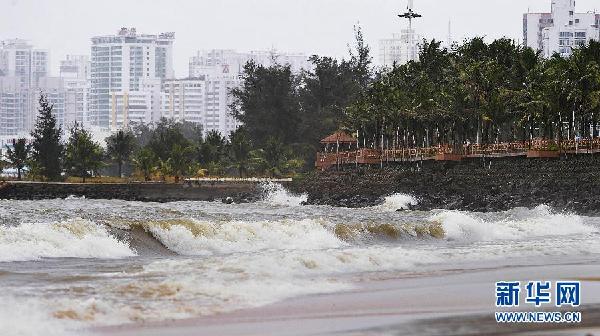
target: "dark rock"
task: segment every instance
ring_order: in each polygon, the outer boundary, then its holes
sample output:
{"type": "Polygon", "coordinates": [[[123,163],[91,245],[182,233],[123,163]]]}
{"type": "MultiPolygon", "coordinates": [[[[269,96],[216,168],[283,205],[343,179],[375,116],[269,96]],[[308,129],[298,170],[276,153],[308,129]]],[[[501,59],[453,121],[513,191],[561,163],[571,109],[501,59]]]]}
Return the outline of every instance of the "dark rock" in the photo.
{"type": "Polygon", "coordinates": [[[594,155],[581,154],[567,156],[561,160],[535,160],[522,157],[506,158],[486,158],[484,166],[481,159],[466,159],[459,163],[449,163],[430,161],[419,163],[418,167],[413,163],[402,163],[382,169],[354,168],[348,170],[320,172],[291,185],[291,191],[308,194],[307,204],[313,204],[350,207],[365,207],[381,204],[385,196],[397,193],[410,194],[421,201],[414,209],[427,210],[434,208],[473,211],[502,211],[517,207],[533,207],[543,204],[551,206],[558,211],[570,211],[581,214],[592,214],[600,212],[600,162],[594,155]]]}

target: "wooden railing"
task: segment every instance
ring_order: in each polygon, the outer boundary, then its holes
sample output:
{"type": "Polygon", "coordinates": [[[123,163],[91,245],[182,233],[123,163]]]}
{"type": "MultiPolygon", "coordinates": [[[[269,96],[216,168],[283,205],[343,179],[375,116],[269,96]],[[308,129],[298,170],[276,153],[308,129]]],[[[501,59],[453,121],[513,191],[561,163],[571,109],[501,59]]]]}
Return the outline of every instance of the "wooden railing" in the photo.
{"type": "Polygon", "coordinates": [[[345,151],[337,153],[317,153],[317,158],[315,164],[317,168],[326,169],[336,165],[365,164],[377,164],[387,162],[395,162],[429,160],[435,159],[440,155],[457,155],[463,157],[481,157],[486,156],[495,157],[526,155],[528,151],[558,151],[567,153],[580,152],[600,151],[600,137],[592,140],[584,139],[579,141],[571,140],[566,140],[559,143],[553,140],[535,139],[531,141],[490,144],[485,145],[479,144],[468,144],[458,146],[442,145],[433,147],[390,149],[383,150],[365,148],[352,151],[345,151]]]}

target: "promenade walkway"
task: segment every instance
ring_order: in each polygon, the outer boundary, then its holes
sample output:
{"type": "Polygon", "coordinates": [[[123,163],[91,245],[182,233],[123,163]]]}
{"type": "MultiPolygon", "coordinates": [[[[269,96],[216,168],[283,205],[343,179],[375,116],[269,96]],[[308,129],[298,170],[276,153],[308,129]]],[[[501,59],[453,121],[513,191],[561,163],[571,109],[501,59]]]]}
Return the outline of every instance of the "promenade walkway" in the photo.
{"type": "Polygon", "coordinates": [[[558,158],[561,153],[568,154],[591,154],[600,152],[600,137],[592,140],[567,140],[559,143],[551,140],[534,140],[530,142],[524,142],[502,143],[485,145],[477,144],[458,146],[452,146],[444,145],[422,148],[379,149],[363,148],[349,151],[329,152],[318,152],[315,164],[317,169],[325,170],[333,166],[356,165],[372,165],[397,162],[411,162],[431,160],[444,161],[460,161],[466,158],[495,157],[493,158],[524,156],[532,158],[558,158]]]}

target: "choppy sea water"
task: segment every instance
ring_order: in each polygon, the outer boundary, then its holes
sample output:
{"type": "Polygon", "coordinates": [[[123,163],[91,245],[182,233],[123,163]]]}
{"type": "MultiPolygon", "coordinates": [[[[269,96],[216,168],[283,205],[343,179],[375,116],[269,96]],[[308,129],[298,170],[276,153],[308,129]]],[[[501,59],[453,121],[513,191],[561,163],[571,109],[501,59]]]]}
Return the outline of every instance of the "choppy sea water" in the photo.
{"type": "Polygon", "coordinates": [[[293,297],[348,290],[356,286],[356,280],[385,272],[396,274],[464,269],[481,265],[501,265],[530,264],[545,258],[589,259],[600,255],[600,219],[556,212],[545,206],[486,214],[439,210],[430,212],[396,211],[419,201],[407,195],[391,195],[382,206],[364,209],[352,209],[300,205],[306,197],[290,195],[278,185],[267,185],[265,199],[259,203],[233,205],[211,202],[144,203],[115,200],[90,200],[77,198],[37,201],[0,201],[0,335],[84,335],[89,327],[186,318],[215,314],[265,305],[293,297]]]}

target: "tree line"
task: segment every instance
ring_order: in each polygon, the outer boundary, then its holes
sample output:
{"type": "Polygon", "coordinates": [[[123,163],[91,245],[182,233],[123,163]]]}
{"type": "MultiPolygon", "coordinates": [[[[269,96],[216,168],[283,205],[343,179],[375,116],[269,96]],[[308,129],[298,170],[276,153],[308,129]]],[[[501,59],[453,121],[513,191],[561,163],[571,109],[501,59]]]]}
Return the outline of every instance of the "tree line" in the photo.
{"type": "Polygon", "coordinates": [[[25,170],[29,179],[48,181],[62,181],[70,177],[79,177],[84,183],[88,178],[100,176],[109,166],[116,165],[116,177],[123,177],[126,165],[134,168],[133,172],[146,181],[156,180],[165,181],[169,179],[179,182],[183,177],[194,176],[214,176],[233,175],[242,177],[251,176],[279,176],[296,173],[301,165],[278,141],[269,141],[259,148],[253,145],[244,127],[240,127],[227,138],[216,131],[211,131],[204,134],[201,126],[186,122],[182,123],[164,119],[154,124],[138,124],[129,129],[119,130],[105,139],[105,148],[95,141],[89,131],[81,125],[76,124],[70,129],[68,138],[63,142],[61,136],[62,132],[52,112],[53,107],[43,94],[39,100],[38,115],[31,142],[24,138],[14,140],[12,146],[6,146],[6,165],[17,170],[17,178],[21,181],[25,170]]]}
{"type": "Polygon", "coordinates": [[[411,62],[377,74],[366,93],[349,106],[343,122],[344,126],[359,133],[367,146],[392,148],[446,145],[461,147],[465,144],[489,144],[505,142],[530,142],[536,138],[561,142],[566,139],[598,137],[597,129],[600,112],[600,42],[594,41],[575,49],[570,57],[562,57],[557,54],[546,60],[540,53],[507,39],[498,39],[488,44],[481,38],[475,38],[445,49],[436,41],[423,41],[418,62],[411,62]]]}
{"type": "Polygon", "coordinates": [[[505,142],[527,142],[539,138],[560,142],[565,139],[592,138],[596,136],[600,114],[600,43],[596,41],[574,49],[571,57],[554,56],[546,60],[540,53],[504,38],[487,43],[483,38],[472,38],[445,48],[436,40],[422,41],[418,60],[384,70],[372,67],[369,47],[364,43],[360,29],[356,29],[356,44],[351,50],[349,59],[340,61],[327,57],[312,56],[313,69],[295,76],[287,66],[264,67],[251,63],[246,66],[244,86],[233,91],[232,112],[248,128],[253,143],[261,144],[274,137],[309,165],[313,163],[320,139],[340,129],[356,136],[362,146],[372,148],[408,148],[447,145],[460,149],[466,144],[489,144],[505,142]]]}
{"type": "Polygon", "coordinates": [[[252,143],[257,147],[265,147],[276,143],[292,156],[303,163],[304,169],[308,170],[314,167],[315,154],[320,148],[320,140],[344,126],[349,106],[366,95],[373,79],[374,72],[369,47],[365,42],[360,27],[355,27],[355,44],[349,47],[349,57],[339,60],[331,57],[313,56],[309,59],[313,67],[300,73],[294,73],[289,65],[277,64],[267,67],[251,62],[247,63],[244,69],[242,86],[231,91],[232,103],[229,108],[234,117],[243,124],[252,143]]]}

